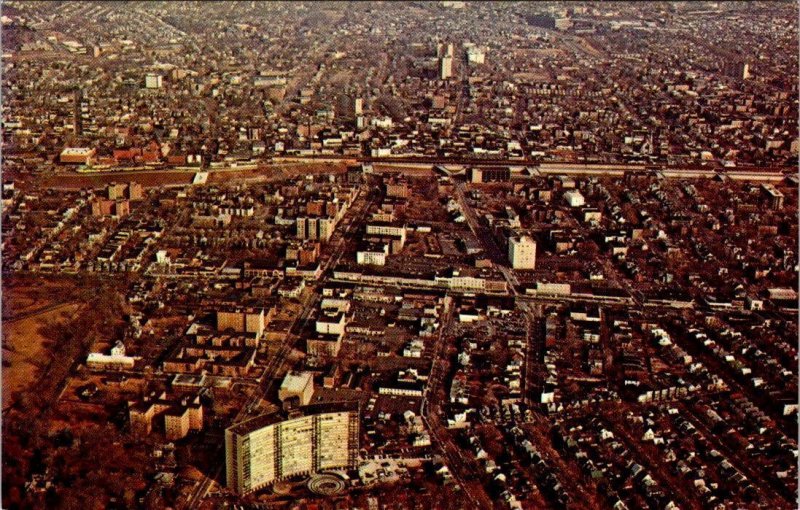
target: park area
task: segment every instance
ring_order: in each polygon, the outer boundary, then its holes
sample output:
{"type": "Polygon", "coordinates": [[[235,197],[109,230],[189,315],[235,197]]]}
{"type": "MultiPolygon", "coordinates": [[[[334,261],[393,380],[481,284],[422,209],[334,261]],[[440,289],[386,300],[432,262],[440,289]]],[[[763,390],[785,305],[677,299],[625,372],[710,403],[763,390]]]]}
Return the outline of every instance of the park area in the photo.
{"type": "Polygon", "coordinates": [[[23,397],[33,398],[43,404],[53,402],[74,361],[84,355],[98,337],[98,328],[106,329],[113,328],[120,319],[118,300],[112,287],[99,288],[86,279],[69,277],[47,278],[34,275],[4,277],[3,288],[3,328],[2,335],[3,357],[3,411],[16,406],[23,397]]]}
{"type": "Polygon", "coordinates": [[[3,411],[16,403],[21,392],[27,391],[42,375],[42,371],[50,361],[49,349],[52,341],[48,334],[62,327],[82,309],[79,303],[80,292],[73,282],[50,282],[42,280],[35,282],[13,280],[4,284],[2,343],[3,381],[3,411]]]}

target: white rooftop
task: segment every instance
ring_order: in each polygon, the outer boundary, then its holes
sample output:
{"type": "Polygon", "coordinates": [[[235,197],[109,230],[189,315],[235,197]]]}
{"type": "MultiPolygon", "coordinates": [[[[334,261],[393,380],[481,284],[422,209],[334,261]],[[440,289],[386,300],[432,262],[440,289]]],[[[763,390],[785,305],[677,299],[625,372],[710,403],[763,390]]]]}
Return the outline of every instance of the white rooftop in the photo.
{"type": "Polygon", "coordinates": [[[296,392],[301,392],[310,384],[312,384],[313,376],[312,372],[290,372],[286,374],[280,388],[281,391],[296,392]]]}
{"type": "Polygon", "coordinates": [[[94,151],[90,148],[84,148],[68,147],[64,148],[61,154],[64,155],[87,155],[94,151]]]}

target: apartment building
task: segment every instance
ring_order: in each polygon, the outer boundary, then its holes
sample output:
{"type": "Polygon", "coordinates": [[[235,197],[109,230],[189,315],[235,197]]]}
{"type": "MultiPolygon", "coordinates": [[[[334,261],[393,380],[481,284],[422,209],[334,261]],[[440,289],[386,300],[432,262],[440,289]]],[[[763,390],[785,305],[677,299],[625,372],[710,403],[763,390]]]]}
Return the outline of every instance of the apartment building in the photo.
{"type": "Polygon", "coordinates": [[[286,419],[277,414],[262,415],[229,427],[225,433],[227,486],[239,494],[246,494],[267,486],[278,480],[300,475],[306,475],[326,469],[356,467],[359,444],[359,412],[357,402],[342,403],[307,406],[305,416],[286,419]]]}

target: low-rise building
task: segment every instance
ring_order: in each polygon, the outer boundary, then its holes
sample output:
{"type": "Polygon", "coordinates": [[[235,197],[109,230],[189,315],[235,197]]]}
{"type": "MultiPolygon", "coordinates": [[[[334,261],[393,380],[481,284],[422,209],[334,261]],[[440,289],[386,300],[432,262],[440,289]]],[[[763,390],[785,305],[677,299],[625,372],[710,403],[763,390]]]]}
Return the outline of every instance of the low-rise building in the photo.
{"type": "Polygon", "coordinates": [[[67,164],[80,164],[85,165],[90,163],[96,154],[96,150],[92,148],[80,147],[67,147],[62,150],[59,157],[59,162],[67,164]]]}
{"type": "Polygon", "coordinates": [[[284,402],[292,398],[297,398],[301,406],[308,405],[311,401],[314,391],[313,373],[309,372],[288,372],[285,377],[279,389],[278,396],[281,401],[284,402]]]}
{"type": "Polygon", "coordinates": [[[386,263],[386,259],[389,254],[389,244],[385,243],[376,243],[364,242],[359,247],[356,253],[356,260],[359,265],[369,265],[384,266],[386,263]]]}

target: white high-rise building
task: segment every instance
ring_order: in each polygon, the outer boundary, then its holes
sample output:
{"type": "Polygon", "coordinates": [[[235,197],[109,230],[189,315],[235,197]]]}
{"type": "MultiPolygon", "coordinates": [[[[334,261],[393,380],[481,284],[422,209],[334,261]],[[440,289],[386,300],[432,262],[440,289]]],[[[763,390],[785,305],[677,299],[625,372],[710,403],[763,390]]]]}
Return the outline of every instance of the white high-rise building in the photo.
{"type": "Polygon", "coordinates": [[[332,405],[314,404],[305,408],[309,414],[296,418],[284,420],[277,414],[265,415],[251,419],[229,427],[225,432],[226,466],[227,486],[238,494],[246,494],[267,486],[276,481],[297,475],[306,475],[328,469],[355,467],[358,460],[359,438],[359,415],[357,403],[332,405]]]}
{"type": "Polygon", "coordinates": [[[440,59],[440,79],[445,80],[452,77],[452,56],[445,56],[440,59]]]}
{"type": "Polygon", "coordinates": [[[466,50],[469,64],[484,64],[485,60],[485,51],[481,48],[475,47],[471,47],[466,50]]]}
{"type": "Polygon", "coordinates": [[[513,237],[509,239],[509,250],[508,254],[509,260],[513,269],[535,269],[536,253],[536,243],[530,236],[523,236],[521,237],[513,237]]]}
{"type": "Polygon", "coordinates": [[[163,79],[161,75],[153,74],[147,74],[145,77],[145,87],[148,89],[157,89],[162,87],[162,79],[163,79]]]}
{"type": "Polygon", "coordinates": [[[441,42],[437,44],[437,57],[441,58],[442,57],[448,57],[446,56],[452,57],[454,54],[454,45],[451,43],[447,43],[441,42]]]}
{"type": "Polygon", "coordinates": [[[354,101],[354,115],[359,116],[363,114],[363,99],[361,98],[356,98],[354,101]]]}

